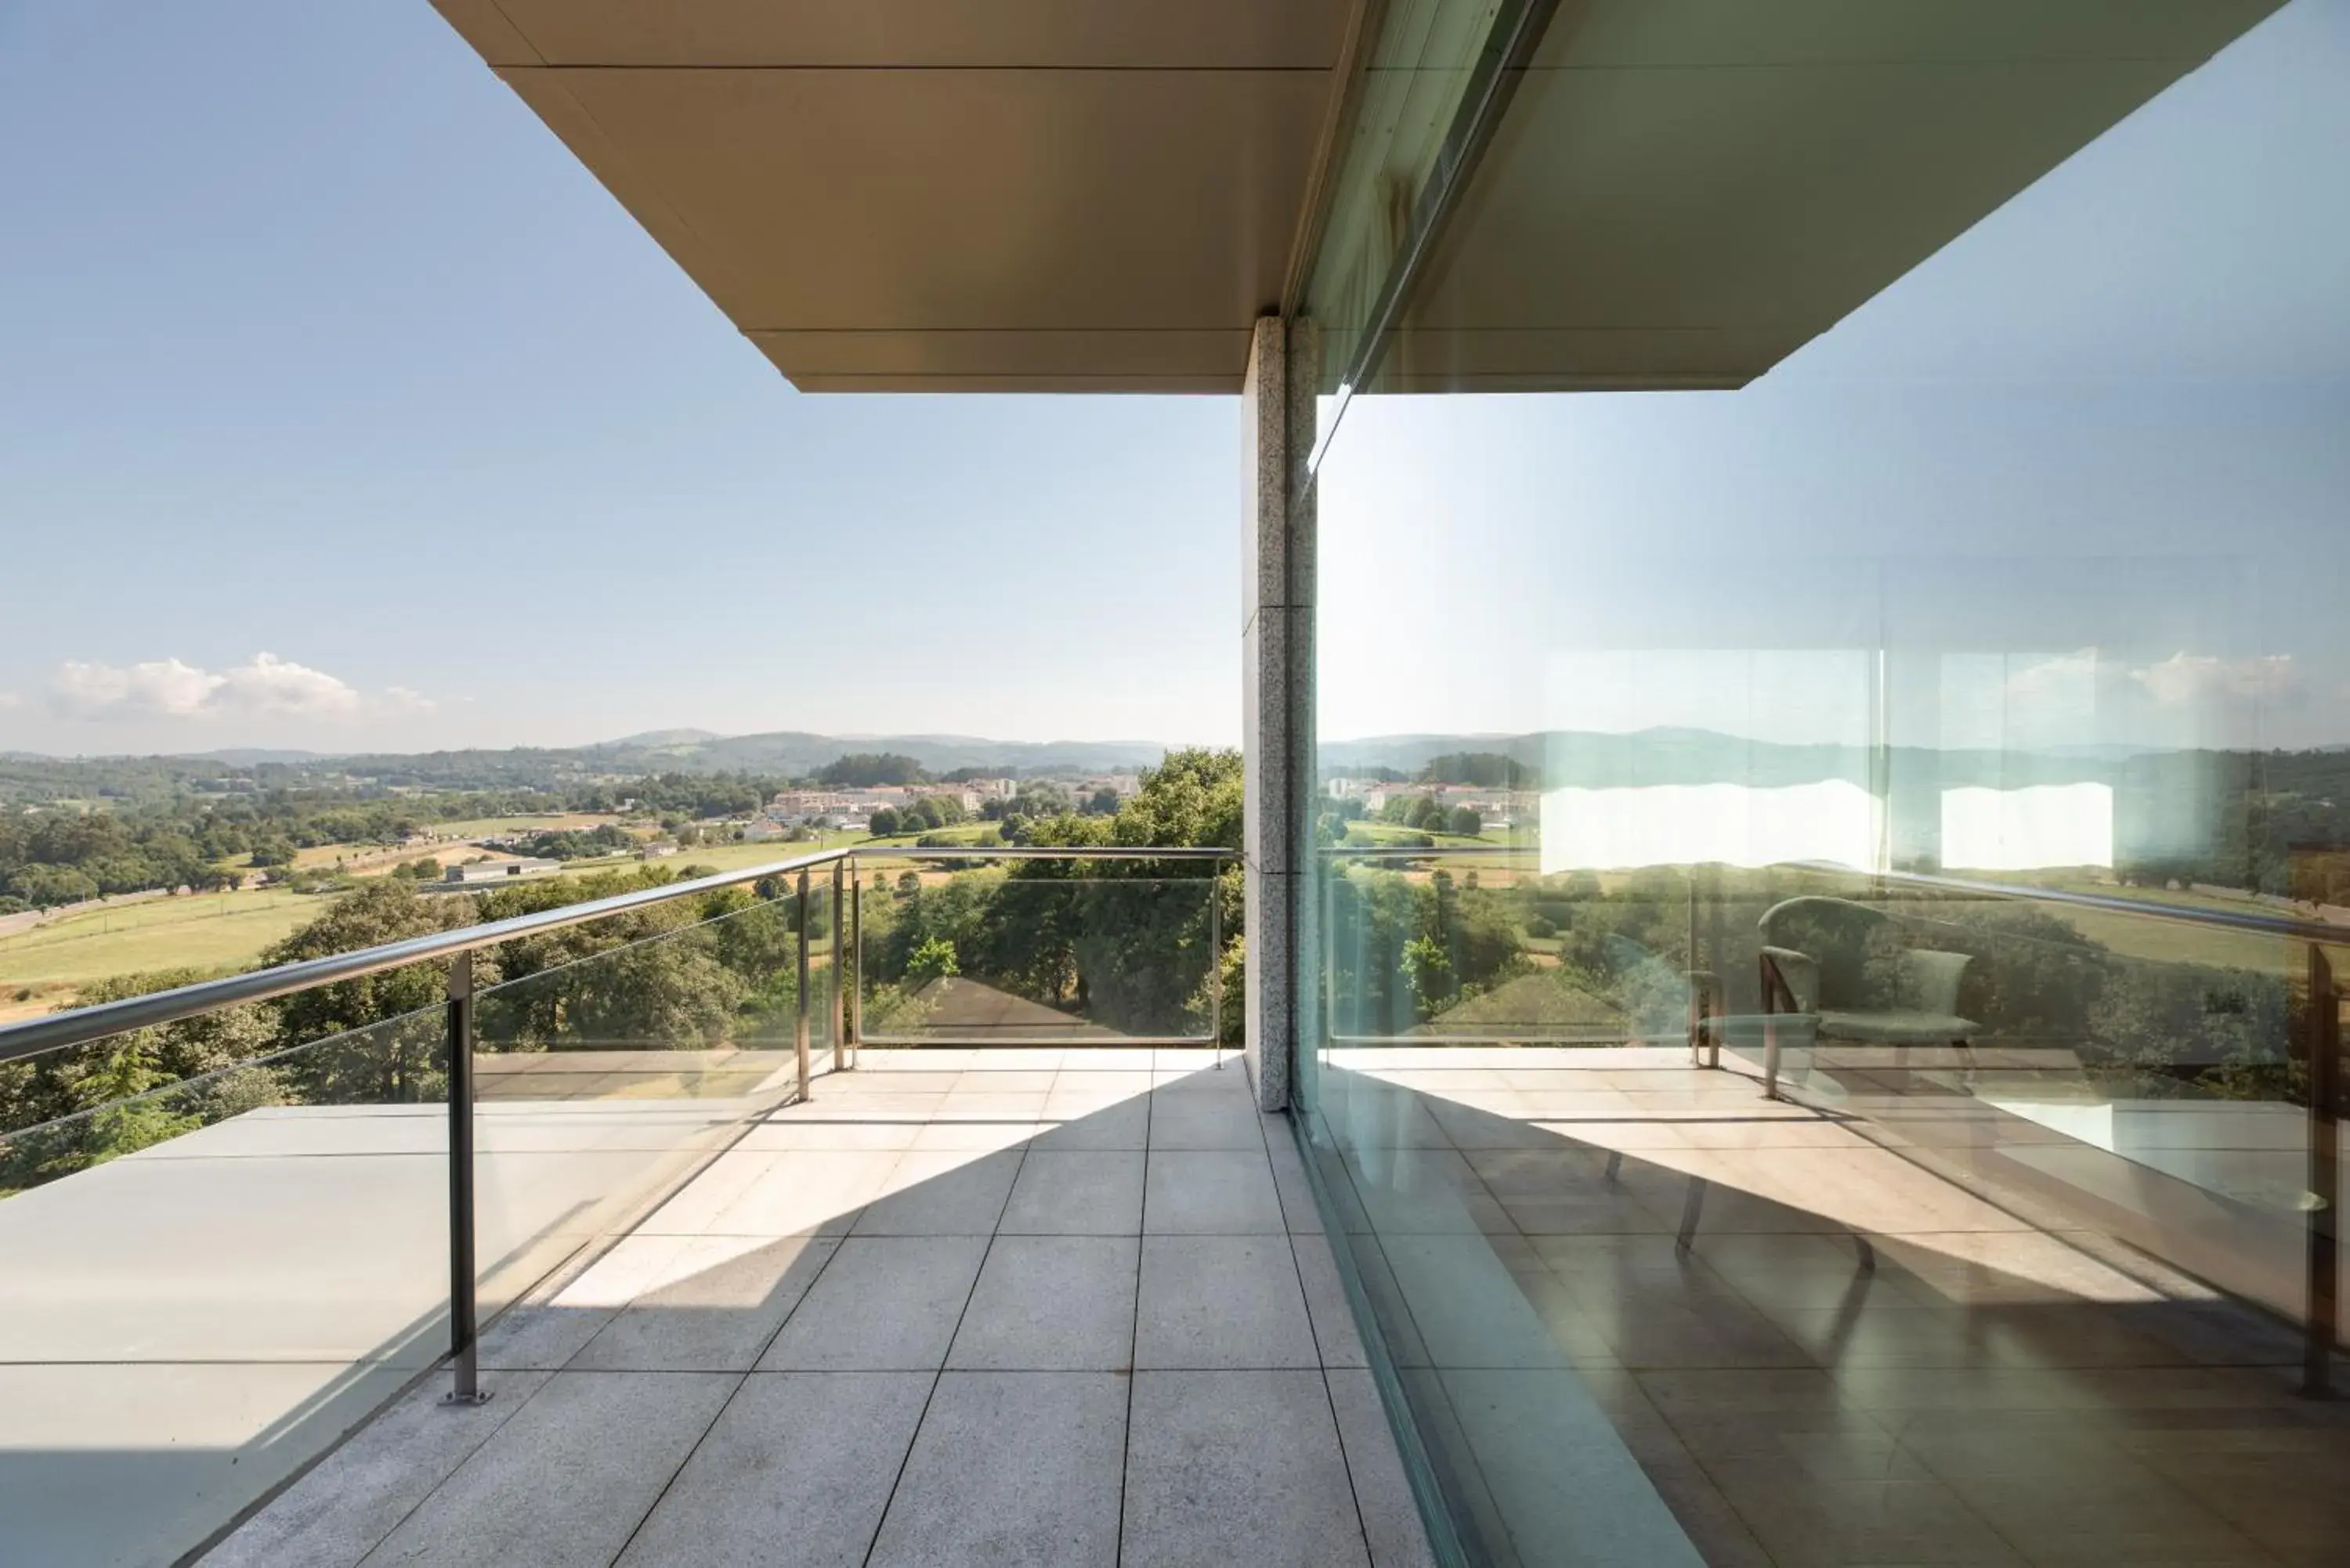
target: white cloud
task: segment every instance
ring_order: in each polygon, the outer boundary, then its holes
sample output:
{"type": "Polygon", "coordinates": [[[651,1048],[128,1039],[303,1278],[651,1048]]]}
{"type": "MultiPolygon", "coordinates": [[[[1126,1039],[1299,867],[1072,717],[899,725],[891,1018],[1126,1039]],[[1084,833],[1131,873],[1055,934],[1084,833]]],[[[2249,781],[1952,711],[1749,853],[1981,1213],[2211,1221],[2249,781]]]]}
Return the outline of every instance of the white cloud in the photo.
{"type": "Polygon", "coordinates": [[[385,689],[377,701],[378,710],[385,714],[400,715],[429,713],[438,707],[434,701],[410,688],[394,686],[385,689]]]}
{"type": "Polygon", "coordinates": [[[2307,694],[2291,655],[2272,655],[2233,660],[2181,651],[2151,666],[2132,670],[2131,676],[2158,703],[2167,707],[2200,708],[2209,704],[2249,701],[2274,703],[2297,701],[2307,694]]]}
{"type": "Polygon", "coordinates": [[[5,711],[22,707],[23,698],[17,693],[11,691],[0,691],[0,711],[5,711]]]}
{"type": "Polygon", "coordinates": [[[412,690],[396,687],[373,696],[327,672],[264,652],[244,664],[213,672],[172,658],[122,666],[69,661],[59,666],[50,685],[49,704],[58,717],[92,722],[270,716],[312,719],[344,719],[429,711],[433,703],[412,690]]]}
{"type": "Polygon", "coordinates": [[[2100,669],[2099,654],[2095,649],[2084,649],[2072,653],[2044,657],[2022,656],[2030,660],[2012,668],[2005,682],[2005,698],[2037,711],[2058,709],[2071,714],[2094,711],[2100,669]]]}

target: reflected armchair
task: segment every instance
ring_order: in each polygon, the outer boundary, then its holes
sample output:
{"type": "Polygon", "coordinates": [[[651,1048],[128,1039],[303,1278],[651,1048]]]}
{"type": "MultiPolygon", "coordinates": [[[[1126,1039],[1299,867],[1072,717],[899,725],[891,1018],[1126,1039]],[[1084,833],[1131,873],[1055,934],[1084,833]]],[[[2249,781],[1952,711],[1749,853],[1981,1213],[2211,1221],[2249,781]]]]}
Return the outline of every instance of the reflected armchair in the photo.
{"type": "Polygon", "coordinates": [[[1897,1047],[1905,1062],[1908,1046],[1950,1045],[1968,1053],[1980,1025],[1958,1013],[1959,992],[1971,955],[1908,946],[1895,918],[1874,907],[1835,898],[1811,896],[1784,900],[1762,915],[1760,971],[1765,1033],[1765,1096],[1779,1098],[1783,1022],[1803,1023],[1815,1044],[1831,1041],[1897,1047]]]}

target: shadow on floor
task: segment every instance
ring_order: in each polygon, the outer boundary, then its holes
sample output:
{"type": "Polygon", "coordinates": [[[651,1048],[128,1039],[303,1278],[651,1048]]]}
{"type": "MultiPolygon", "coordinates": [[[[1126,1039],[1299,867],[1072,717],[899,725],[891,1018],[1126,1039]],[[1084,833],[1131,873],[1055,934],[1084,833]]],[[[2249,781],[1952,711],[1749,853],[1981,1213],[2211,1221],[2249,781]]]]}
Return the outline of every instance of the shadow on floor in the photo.
{"type": "Polygon", "coordinates": [[[2350,1550],[2350,1407],[2299,1398],[2300,1337],[2272,1318],[2206,1291],[2175,1297],[2109,1262],[2111,1243],[2036,1229],[1807,1109],[1763,1100],[1747,1079],[1685,1069],[1396,1073],[1325,1067],[1315,1155],[1347,1246],[1453,1509],[1495,1561],[1747,1563],[2334,1564],[2350,1550]]]}
{"type": "Polygon", "coordinates": [[[1195,1052],[867,1053],[864,1070],[822,1081],[812,1102],[775,1112],[612,1248],[495,1324],[483,1345],[489,1405],[443,1410],[424,1387],[394,1406],[205,1557],[205,1564],[527,1564],[1306,1562],[1401,1567],[1430,1561],[1286,1121],[1255,1112],[1241,1068],[1195,1052]]]}

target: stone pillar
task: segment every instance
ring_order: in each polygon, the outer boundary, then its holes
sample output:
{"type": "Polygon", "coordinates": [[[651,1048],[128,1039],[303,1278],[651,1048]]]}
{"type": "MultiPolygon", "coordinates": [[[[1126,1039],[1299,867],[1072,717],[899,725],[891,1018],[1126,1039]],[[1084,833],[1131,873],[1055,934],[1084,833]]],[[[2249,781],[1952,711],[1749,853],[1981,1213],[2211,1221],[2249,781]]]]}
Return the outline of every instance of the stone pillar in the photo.
{"type": "Polygon", "coordinates": [[[1256,321],[1243,393],[1246,508],[1243,627],[1245,801],[1244,852],[1247,941],[1244,1056],[1260,1108],[1277,1111],[1289,1105],[1300,1029],[1299,964],[1312,868],[1303,857],[1313,795],[1313,497],[1303,481],[1314,416],[1311,376],[1297,374],[1284,319],[1269,316],[1256,321]]]}

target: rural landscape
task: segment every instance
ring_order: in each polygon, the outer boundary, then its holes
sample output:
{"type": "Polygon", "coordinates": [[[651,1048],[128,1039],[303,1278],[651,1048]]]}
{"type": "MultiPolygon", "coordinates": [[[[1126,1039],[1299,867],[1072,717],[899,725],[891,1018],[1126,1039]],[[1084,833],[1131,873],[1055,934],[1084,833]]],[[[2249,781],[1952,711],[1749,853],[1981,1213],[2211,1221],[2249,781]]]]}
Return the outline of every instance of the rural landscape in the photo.
{"type": "MultiPolygon", "coordinates": [[[[868,1032],[911,1040],[975,1003],[1091,1038],[1239,1038],[1243,931],[1238,867],[1211,862],[890,858],[910,846],[1240,847],[1243,791],[1238,753],[1128,744],[1024,747],[947,738],[712,737],[675,731],[595,748],[366,758],[233,753],[194,758],[0,758],[0,1019],[17,1018],[847,846],[858,848],[859,981],[868,1032]]],[[[1326,1032],[1342,1043],[1434,1039],[1617,1043],[1683,1033],[1696,971],[1721,976],[1713,1000],[1734,1017],[1762,1011],[1753,979],[1757,919],[1790,895],[1860,890],[1831,872],[1695,867],[1540,874],[1529,856],[1549,741],[1412,737],[1361,748],[1326,776],[1315,836],[1329,858],[1320,910],[1326,1032]]],[[[1887,906],[1934,948],[1969,956],[1961,1006],[1991,1040],[2061,1044],[2129,1094],[2292,1097],[2293,955],[2284,942],[2138,917],[1923,894],[1887,906]]],[[[438,971],[422,966],[0,1068],[0,1190],[36,1183],[257,1105],[416,1100],[436,1095],[438,971]]],[[[796,908],[785,885],[762,879],[486,951],[485,1050],[759,1048],[787,1044],[798,1000],[796,908]]],[[[2304,846],[2331,826],[2336,753],[2253,759],[2214,754],[2129,759],[2126,799],[2158,799],[2199,774],[2293,782],[2212,831],[2201,859],[2124,863],[2093,878],[2160,904],[2331,898],[2339,860],[2304,846]]],[[[813,984],[834,987],[836,911],[820,893],[808,912],[813,984]]]]}

